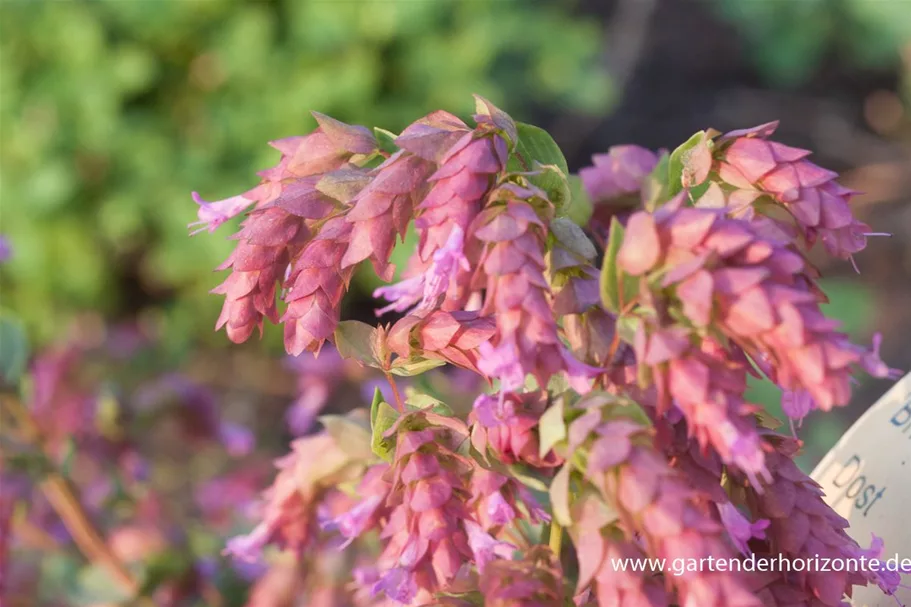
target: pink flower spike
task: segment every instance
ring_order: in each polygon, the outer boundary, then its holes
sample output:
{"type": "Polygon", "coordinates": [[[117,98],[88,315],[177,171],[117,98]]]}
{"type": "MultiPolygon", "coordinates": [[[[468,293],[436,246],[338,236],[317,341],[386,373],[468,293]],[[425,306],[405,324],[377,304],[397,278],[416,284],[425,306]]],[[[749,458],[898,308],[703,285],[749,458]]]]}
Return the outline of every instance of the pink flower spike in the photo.
{"type": "Polygon", "coordinates": [[[195,228],[190,235],[194,235],[206,231],[213,232],[223,223],[240,214],[256,202],[242,195],[238,195],[215,202],[204,201],[195,190],[192,194],[193,199],[200,207],[197,213],[199,221],[188,224],[189,228],[195,228]]]}

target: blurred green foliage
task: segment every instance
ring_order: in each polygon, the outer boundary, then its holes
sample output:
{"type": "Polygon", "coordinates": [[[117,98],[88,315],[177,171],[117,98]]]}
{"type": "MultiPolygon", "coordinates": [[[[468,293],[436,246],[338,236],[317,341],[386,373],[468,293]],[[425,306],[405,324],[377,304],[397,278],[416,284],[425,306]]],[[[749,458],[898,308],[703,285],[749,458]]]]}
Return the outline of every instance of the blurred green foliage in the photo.
{"type": "Polygon", "coordinates": [[[210,335],[221,299],[206,293],[220,281],[211,271],[230,251],[230,225],[213,235],[188,238],[186,224],[196,218],[191,189],[211,200],[241,192],[255,184],[255,172],[278,161],[267,140],[304,133],[316,125],[308,113],[312,108],[344,120],[399,130],[412,120],[441,107],[467,115],[474,109],[471,93],[483,94],[518,116],[546,107],[589,113],[606,113],[612,96],[609,80],[597,64],[601,43],[599,26],[550,3],[515,0],[373,2],[369,1],[286,0],[246,3],[225,0],[163,1],[21,2],[13,0],[0,4],[0,120],[2,124],[2,232],[10,237],[16,255],[3,269],[4,303],[22,316],[41,342],[59,331],[73,311],[95,309],[108,316],[128,315],[149,305],[163,312],[169,335],[189,339],[210,335]]]}
{"type": "Polygon", "coordinates": [[[893,67],[901,62],[901,48],[911,43],[911,8],[906,1],[835,0],[751,1],[735,0],[716,0],[721,14],[738,27],[747,40],[746,49],[764,75],[776,85],[798,85],[809,79],[829,58],[859,68],[874,68],[893,67]]]}

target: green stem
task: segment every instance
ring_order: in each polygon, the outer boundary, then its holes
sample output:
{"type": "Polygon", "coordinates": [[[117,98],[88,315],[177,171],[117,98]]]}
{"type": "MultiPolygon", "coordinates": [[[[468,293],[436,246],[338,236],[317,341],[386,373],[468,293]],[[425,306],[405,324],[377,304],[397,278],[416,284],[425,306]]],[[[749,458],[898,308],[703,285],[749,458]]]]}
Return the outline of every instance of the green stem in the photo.
{"type": "Polygon", "coordinates": [[[563,531],[562,527],[557,521],[553,521],[550,528],[549,547],[557,558],[560,558],[563,531]]]}
{"type": "Polygon", "coordinates": [[[392,374],[388,372],[383,372],[392,390],[395,402],[396,407],[399,413],[404,414],[405,412],[405,405],[392,374]]]}

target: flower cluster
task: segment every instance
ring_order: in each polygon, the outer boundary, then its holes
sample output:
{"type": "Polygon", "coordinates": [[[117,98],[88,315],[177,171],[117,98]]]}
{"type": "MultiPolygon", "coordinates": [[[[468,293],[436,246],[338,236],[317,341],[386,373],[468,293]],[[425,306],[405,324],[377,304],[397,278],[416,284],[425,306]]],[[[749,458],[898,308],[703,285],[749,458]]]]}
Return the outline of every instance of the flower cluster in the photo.
{"type": "Polygon", "coordinates": [[[806,252],[818,237],[835,257],[848,257],[862,248],[870,229],[851,214],[848,191],[803,152],[769,140],[771,124],[725,135],[699,134],[669,155],[634,146],[616,146],[579,173],[595,209],[588,225],[573,224],[566,205],[578,204],[556,144],[540,129],[519,123],[480,97],[472,126],[444,111],[430,113],[396,136],[320,118],[314,134],[281,142],[282,160],[252,192],[200,208],[210,228],[251,206],[228,265],[233,272],[221,289],[228,297],[220,320],[233,340],[244,341],[265,317],[284,324],[286,349],[295,356],[334,343],[323,382],[310,376],[321,364],[305,360],[301,430],[328,401],[341,356],[377,370],[389,385],[374,392],[369,419],[325,416],[323,433],[296,440],[265,497],[260,523],[251,534],[229,544],[231,553],[258,558],[268,543],[300,563],[308,601],[327,604],[490,605],[707,606],[840,605],[855,584],[874,584],[895,595],[902,580],[868,574],[761,576],[708,569],[671,575],[659,568],[624,571],[615,566],[620,558],[735,559],[750,555],[870,555],[855,542],[813,484],[794,465],[793,440],[772,436],[760,406],[746,401],[747,376],[770,379],[786,393],[785,412],[793,418],[849,404],[853,371],[894,378],[874,347],[855,346],[819,308],[826,299],[806,252]],[[399,317],[388,327],[341,320],[341,302],[358,264],[368,261],[386,283],[394,278],[393,249],[412,224],[418,243],[399,281],[374,291],[399,317]],[[443,364],[488,381],[483,393],[447,395],[434,378],[443,364]],[[401,391],[396,377],[422,375],[401,391]],[[286,308],[279,316],[275,296],[280,287],[286,308]],[[332,576],[319,573],[337,560],[332,576]]]}
{"type": "MultiPolygon", "coordinates": [[[[655,215],[641,212],[630,218],[622,248],[617,255],[617,263],[629,275],[643,278],[639,283],[649,290],[641,295],[650,305],[667,307],[668,312],[686,321],[660,333],[660,339],[648,338],[641,332],[637,339],[640,359],[667,361],[683,353],[687,334],[713,328],[769,370],[770,378],[786,390],[805,390],[822,411],[847,404],[851,396],[850,381],[851,366],[859,367],[876,377],[889,377],[893,372],[880,361],[877,351],[856,346],[819,310],[823,297],[813,281],[812,270],[801,254],[788,243],[766,235],[754,225],[722,216],[710,209],[675,208],[683,199],[679,197],[655,215]]],[[[702,364],[693,371],[707,380],[707,372],[702,364]]],[[[694,377],[687,372],[687,382],[694,377]]]]}
{"type": "Polygon", "coordinates": [[[768,139],[776,130],[778,123],[772,122],[749,129],[730,132],[721,137],[713,155],[712,170],[717,173],[718,179],[705,201],[706,204],[723,202],[737,212],[748,206],[752,211],[762,199],[769,198],[782,207],[792,216],[807,242],[811,244],[820,238],[830,255],[847,259],[864,248],[872,228],[853,217],[849,204],[853,191],[837,183],[838,174],[818,166],[807,159],[811,152],[782,144],[768,139]]]}

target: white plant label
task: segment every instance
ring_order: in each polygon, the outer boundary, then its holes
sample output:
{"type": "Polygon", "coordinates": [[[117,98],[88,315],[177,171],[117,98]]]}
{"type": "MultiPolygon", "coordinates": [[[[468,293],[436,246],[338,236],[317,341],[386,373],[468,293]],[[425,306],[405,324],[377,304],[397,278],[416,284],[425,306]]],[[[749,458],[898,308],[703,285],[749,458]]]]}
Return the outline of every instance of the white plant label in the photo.
{"type": "MultiPolygon", "coordinates": [[[[849,533],[864,549],[870,545],[871,533],[884,539],[885,548],[882,558],[885,562],[890,558],[911,559],[911,430],[911,372],[895,385],[856,422],[819,464],[811,475],[823,488],[828,503],[841,515],[850,521],[849,533]]],[[[902,604],[911,605],[911,590],[901,589],[895,597],[885,596],[877,587],[855,588],[853,603],[854,607],[897,607],[896,597],[902,604]]],[[[906,575],[902,583],[911,585],[911,576],[906,575]]]]}

